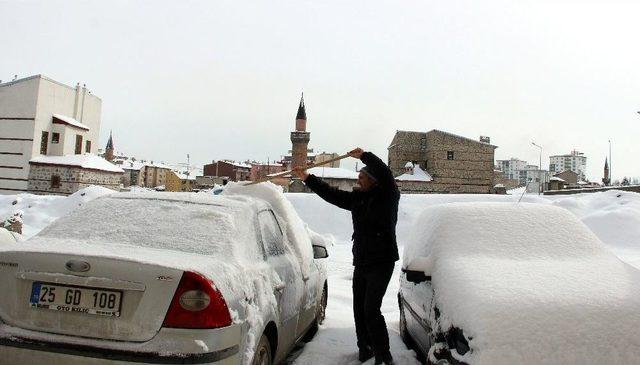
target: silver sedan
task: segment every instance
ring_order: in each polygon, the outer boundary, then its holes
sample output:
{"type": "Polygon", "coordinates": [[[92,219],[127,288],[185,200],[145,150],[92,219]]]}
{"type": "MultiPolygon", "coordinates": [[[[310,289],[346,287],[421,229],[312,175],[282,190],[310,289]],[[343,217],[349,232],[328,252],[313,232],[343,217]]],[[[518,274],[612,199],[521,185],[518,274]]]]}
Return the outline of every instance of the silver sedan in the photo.
{"type": "Polygon", "coordinates": [[[327,293],[326,272],[320,258],[327,257],[326,246],[314,245],[298,215],[291,219],[291,211],[277,211],[270,202],[256,198],[182,193],[116,194],[94,200],[70,215],[60,219],[28,241],[0,246],[0,364],[116,364],[125,363],[200,364],[276,364],[282,361],[296,343],[314,331],[323,319],[327,293]]]}

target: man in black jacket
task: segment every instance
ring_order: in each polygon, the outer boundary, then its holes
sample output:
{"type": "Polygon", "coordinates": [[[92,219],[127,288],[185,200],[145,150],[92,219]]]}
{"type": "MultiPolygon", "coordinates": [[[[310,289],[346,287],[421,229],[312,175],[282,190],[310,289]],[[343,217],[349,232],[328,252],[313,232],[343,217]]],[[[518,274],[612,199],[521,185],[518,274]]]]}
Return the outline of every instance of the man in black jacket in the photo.
{"type": "Polygon", "coordinates": [[[380,309],[384,295],[393,272],[395,262],[399,259],[395,232],[400,194],[391,171],[384,162],[372,153],[357,148],[348,153],[351,157],[358,158],[366,165],[359,173],[358,185],[353,192],[344,191],[330,186],[317,177],[307,173],[300,168],[294,169],[294,173],[304,181],[307,186],[327,202],[352,212],[353,231],[353,304],[359,359],[363,362],[375,355],[375,364],[394,364],[389,349],[389,339],[385,321],[380,309]]]}

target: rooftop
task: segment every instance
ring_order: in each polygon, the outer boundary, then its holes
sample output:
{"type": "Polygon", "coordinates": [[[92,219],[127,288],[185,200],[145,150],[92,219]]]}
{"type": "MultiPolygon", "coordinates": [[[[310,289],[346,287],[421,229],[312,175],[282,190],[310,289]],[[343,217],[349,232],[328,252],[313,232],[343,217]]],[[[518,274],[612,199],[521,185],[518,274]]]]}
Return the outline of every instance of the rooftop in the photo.
{"type": "Polygon", "coordinates": [[[87,169],[98,170],[108,172],[121,173],[125,171],[123,169],[94,154],[85,154],[81,155],[48,156],[39,156],[30,160],[30,164],[56,165],[71,166],[87,169]]]}

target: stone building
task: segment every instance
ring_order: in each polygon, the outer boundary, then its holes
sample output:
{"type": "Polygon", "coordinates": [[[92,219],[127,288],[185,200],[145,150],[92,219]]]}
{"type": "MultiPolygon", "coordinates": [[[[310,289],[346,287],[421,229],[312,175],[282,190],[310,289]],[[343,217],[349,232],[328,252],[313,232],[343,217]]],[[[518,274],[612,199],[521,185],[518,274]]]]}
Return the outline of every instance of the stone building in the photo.
{"type": "Polygon", "coordinates": [[[429,188],[429,184],[433,181],[433,178],[417,164],[414,165],[411,161],[405,164],[405,173],[395,178],[397,184],[399,189],[402,193],[422,193],[429,188]]]}
{"type": "Polygon", "coordinates": [[[129,160],[118,161],[117,166],[121,167],[124,171],[123,178],[123,187],[136,186],[143,186],[143,172],[145,165],[141,162],[129,160]]]}
{"type": "Polygon", "coordinates": [[[488,143],[486,137],[482,142],[439,130],[433,130],[428,132],[402,131],[397,131],[388,149],[388,157],[389,165],[395,176],[405,173],[405,165],[410,162],[424,166],[426,171],[434,180],[424,186],[423,193],[489,193],[493,192],[494,162],[494,152],[497,147],[488,143]]]}
{"type": "Polygon", "coordinates": [[[14,194],[28,191],[30,160],[39,156],[61,156],[73,154],[95,153],[96,143],[99,139],[99,134],[101,119],[101,99],[94,95],[84,86],[77,85],[72,87],[40,75],[33,76],[0,84],[0,158],[0,194],[14,194]]]}
{"type": "Polygon", "coordinates": [[[33,158],[30,162],[28,185],[28,192],[35,194],[69,195],[83,188],[93,185],[97,185],[116,190],[120,188],[124,170],[119,167],[110,163],[104,159],[92,154],[82,155],[50,156],[40,156],[33,158]]]}

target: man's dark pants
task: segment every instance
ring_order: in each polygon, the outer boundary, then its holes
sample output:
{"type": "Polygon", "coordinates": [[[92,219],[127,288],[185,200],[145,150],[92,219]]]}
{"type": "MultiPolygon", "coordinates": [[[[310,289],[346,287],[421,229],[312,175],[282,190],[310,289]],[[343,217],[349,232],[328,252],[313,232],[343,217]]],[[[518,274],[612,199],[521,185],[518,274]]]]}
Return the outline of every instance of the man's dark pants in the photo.
{"type": "Polygon", "coordinates": [[[353,277],[353,303],[354,315],[357,339],[357,344],[360,349],[365,349],[367,346],[372,348],[377,357],[383,358],[389,355],[389,339],[386,324],[380,310],[383,298],[392,275],[394,267],[394,262],[383,262],[385,263],[355,266],[353,277]]]}

